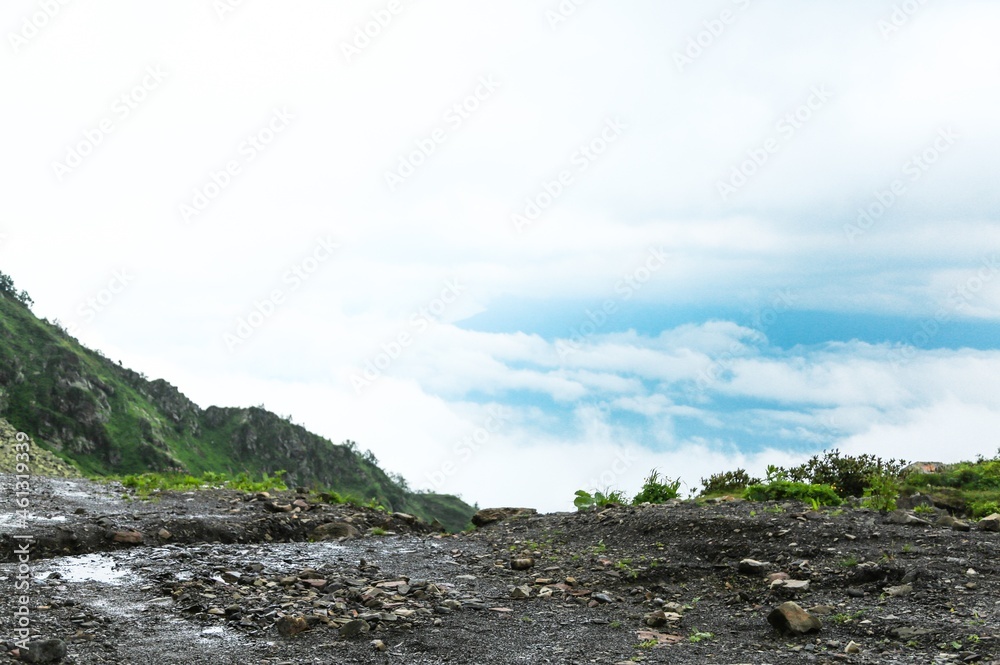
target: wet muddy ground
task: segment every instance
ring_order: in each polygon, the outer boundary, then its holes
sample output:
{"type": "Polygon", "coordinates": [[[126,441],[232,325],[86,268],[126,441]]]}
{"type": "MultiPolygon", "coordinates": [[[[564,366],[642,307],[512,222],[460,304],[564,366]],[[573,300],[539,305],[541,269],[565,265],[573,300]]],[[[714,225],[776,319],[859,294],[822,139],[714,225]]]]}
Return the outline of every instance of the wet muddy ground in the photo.
{"type": "MultiPolygon", "coordinates": [[[[238,663],[242,665],[291,663],[735,663],[998,663],[1000,658],[1000,533],[949,528],[860,509],[814,512],[799,504],[721,503],[611,508],[591,513],[515,516],[458,536],[443,535],[405,517],[345,506],[329,506],[308,495],[255,496],[231,492],[168,493],[153,501],[123,500],[121,488],[38,479],[32,505],[38,516],[22,529],[7,517],[0,521],[6,563],[0,564],[0,639],[15,647],[14,533],[32,533],[38,546],[31,559],[30,620],[34,635],[65,642],[65,663],[238,663]],[[819,633],[800,636],[779,635],[766,620],[770,610],[789,599],[814,613],[823,624],[819,633]]],[[[933,523],[939,515],[926,512],[908,517],[933,523]]],[[[7,651],[0,659],[14,662],[21,652],[7,651]]]]}

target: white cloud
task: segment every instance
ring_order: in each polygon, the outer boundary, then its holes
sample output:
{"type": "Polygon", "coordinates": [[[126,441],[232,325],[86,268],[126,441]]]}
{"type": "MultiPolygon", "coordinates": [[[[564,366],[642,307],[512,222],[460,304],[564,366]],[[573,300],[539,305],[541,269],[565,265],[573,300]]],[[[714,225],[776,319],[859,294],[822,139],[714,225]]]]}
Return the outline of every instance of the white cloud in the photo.
{"type": "MultiPolygon", "coordinates": [[[[622,477],[634,486],[653,461],[692,473],[738,457],[734,431],[773,433],[777,443],[812,447],[860,436],[873,447],[942,409],[993,412],[997,360],[992,352],[934,350],[945,334],[918,345],[921,326],[897,332],[916,349],[902,364],[889,346],[833,343],[783,352],[765,318],[780,294],[789,294],[798,312],[894,315],[925,322],[944,311],[952,323],[1000,319],[1000,280],[976,277],[999,239],[995,174],[997,87],[986,85],[1000,64],[1000,8],[980,0],[924,6],[888,37],[878,27],[892,6],[856,0],[841,2],[836,13],[801,2],[753,3],[682,73],[672,57],[722,9],[695,2],[589,3],[553,31],[543,6],[528,1],[411,3],[350,63],[340,48],[372,9],[307,0],[292,10],[277,3],[247,3],[221,21],[204,1],[180,0],[152,11],[105,0],[69,7],[19,52],[3,50],[0,85],[17,104],[1,112],[9,135],[0,174],[8,189],[0,250],[4,270],[33,295],[39,315],[79,324],[81,339],[153,376],[163,375],[203,404],[266,404],[336,439],[351,437],[374,449],[387,466],[417,478],[483,417],[469,395],[511,404],[513,420],[452,484],[471,499],[518,502],[516,489],[545,507],[598,471],[582,464],[642,448],[644,460],[622,477]],[[522,334],[470,332],[453,325],[502,302],[615,304],[614,321],[574,337],[568,355],[524,321],[522,334]],[[168,77],[61,182],[51,164],[80,145],[151,64],[161,66],[168,77]],[[727,311],[650,336],[629,332],[633,307],[727,311]],[[242,169],[192,224],[184,226],[178,208],[233,159],[242,169]],[[274,289],[284,289],[287,300],[232,354],[223,340],[274,289]],[[525,233],[517,234],[510,218],[565,170],[573,180],[525,233]],[[342,249],[299,289],[281,279],[327,233],[342,249]],[[717,186],[772,137],[779,146],[729,201],[722,201],[717,186]],[[359,397],[350,379],[403,334],[413,341],[359,397]],[[394,192],[385,175],[440,127],[447,136],[394,192]],[[81,307],[124,267],[136,280],[91,320],[82,321],[81,307]],[[240,150],[244,140],[265,128],[276,107],[295,117],[252,161],[240,150]],[[899,178],[906,189],[859,235],[844,231],[899,178]],[[449,121],[448,111],[491,75],[500,85],[459,123],[449,121]],[[628,126],[593,161],[576,159],[610,118],[628,126]],[[948,127],[960,137],[914,178],[906,169],[948,127]],[[414,323],[455,278],[466,287],[419,332],[414,323]],[[622,290],[653,249],[668,258],[638,289],[622,290]],[[786,119],[819,89],[831,92],[791,133],[786,119]],[[487,461],[511,480],[494,484],[474,482],[487,461]],[[619,410],[657,425],[650,433],[614,420],[619,410]],[[734,307],[749,315],[731,322],[734,307]]],[[[22,0],[7,7],[4,24],[14,30],[38,5],[22,0]]],[[[581,309],[575,332],[590,321],[581,309]]]]}

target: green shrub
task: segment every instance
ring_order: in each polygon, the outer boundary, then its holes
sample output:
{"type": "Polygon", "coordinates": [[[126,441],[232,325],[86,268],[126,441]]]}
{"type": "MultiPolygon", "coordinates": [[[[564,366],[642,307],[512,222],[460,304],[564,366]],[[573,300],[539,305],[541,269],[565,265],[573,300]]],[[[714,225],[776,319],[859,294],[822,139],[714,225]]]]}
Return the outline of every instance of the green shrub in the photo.
{"type": "Polygon", "coordinates": [[[578,490],[575,494],[576,498],[573,504],[580,510],[586,510],[593,507],[601,508],[613,505],[624,505],[629,503],[622,491],[606,489],[604,492],[596,491],[592,494],[583,490],[578,490]]]}
{"type": "Polygon", "coordinates": [[[969,510],[973,518],[981,518],[996,513],[1000,513],[1000,502],[996,501],[974,501],[969,506],[969,510]]]}
{"type": "Polygon", "coordinates": [[[704,496],[719,494],[724,494],[733,493],[745,489],[748,485],[760,484],[762,481],[758,478],[751,477],[744,469],[740,468],[735,471],[713,474],[707,479],[701,479],[701,483],[703,488],[700,494],[704,496]]]}
{"type": "Polygon", "coordinates": [[[900,483],[898,475],[889,472],[870,475],[867,482],[868,486],[864,490],[865,503],[873,509],[881,511],[892,511],[896,509],[896,501],[900,492],[900,483]]]}
{"type": "Polygon", "coordinates": [[[681,482],[680,478],[671,481],[667,478],[661,478],[657,470],[653,469],[644,481],[644,484],[642,488],[632,501],[633,505],[637,505],[647,502],[657,504],[678,498],[681,482]]]}
{"type": "Polygon", "coordinates": [[[753,501],[765,501],[796,500],[811,504],[815,501],[822,505],[837,506],[843,502],[831,486],[820,484],[809,484],[800,482],[784,480],[776,480],[768,484],[757,484],[747,487],[744,493],[744,498],[753,501]]]}
{"type": "Polygon", "coordinates": [[[841,455],[840,450],[834,449],[812,457],[805,463],[787,470],[781,469],[786,472],[789,480],[817,485],[830,485],[840,497],[860,497],[864,495],[864,490],[869,487],[869,479],[873,476],[891,475],[897,478],[906,465],[905,461],[892,459],[888,461],[870,454],[864,454],[859,456],[841,455]]]}

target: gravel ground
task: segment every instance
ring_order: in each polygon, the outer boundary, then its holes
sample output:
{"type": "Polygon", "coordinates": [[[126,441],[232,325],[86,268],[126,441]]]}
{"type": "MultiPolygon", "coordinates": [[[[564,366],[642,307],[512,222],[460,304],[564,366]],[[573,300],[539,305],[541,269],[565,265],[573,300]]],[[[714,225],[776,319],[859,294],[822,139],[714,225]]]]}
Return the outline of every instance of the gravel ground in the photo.
{"type": "MultiPolygon", "coordinates": [[[[735,502],[611,508],[589,513],[511,516],[458,536],[440,534],[406,516],[326,504],[293,492],[267,496],[221,491],[166,493],[154,501],[124,500],[123,489],[76,481],[35,479],[31,506],[37,517],[22,529],[9,517],[0,517],[5,563],[0,565],[0,641],[7,641],[6,659],[16,663],[16,533],[36,537],[30,563],[29,610],[33,639],[49,639],[64,663],[238,663],[242,665],[291,663],[691,663],[761,664],[768,663],[1000,663],[999,533],[932,524],[941,514],[882,514],[859,508],[813,512],[802,505],[735,502]],[[791,599],[821,620],[821,631],[806,635],[781,635],[767,622],[771,609],[791,599]]],[[[13,480],[0,476],[7,497],[13,480]]]]}

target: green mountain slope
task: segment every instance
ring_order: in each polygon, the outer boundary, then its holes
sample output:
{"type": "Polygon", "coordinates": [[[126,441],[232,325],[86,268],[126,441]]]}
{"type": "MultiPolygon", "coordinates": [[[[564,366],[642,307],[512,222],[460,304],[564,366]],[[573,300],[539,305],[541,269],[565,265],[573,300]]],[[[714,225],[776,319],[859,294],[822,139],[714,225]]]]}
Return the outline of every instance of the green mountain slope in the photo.
{"type": "Polygon", "coordinates": [[[454,496],[414,493],[385,473],[371,455],[360,454],[353,443],[340,446],[262,408],[200,408],[165,380],[151,380],[86,348],[59,327],[34,316],[26,293],[16,293],[11,280],[0,272],[0,415],[16,428],[29,434],[44,448],[90,475],[126,474],[153,471],[216,472],[257,474],[285,470],[288,485],[327,489],[368,500],[373,498],[391,509],[417,515],[429,521],[436,518],[451,530],[464,529],[475,509],[454,496]]]}

